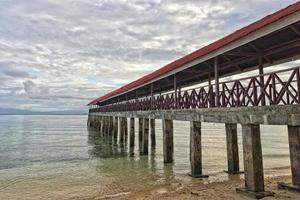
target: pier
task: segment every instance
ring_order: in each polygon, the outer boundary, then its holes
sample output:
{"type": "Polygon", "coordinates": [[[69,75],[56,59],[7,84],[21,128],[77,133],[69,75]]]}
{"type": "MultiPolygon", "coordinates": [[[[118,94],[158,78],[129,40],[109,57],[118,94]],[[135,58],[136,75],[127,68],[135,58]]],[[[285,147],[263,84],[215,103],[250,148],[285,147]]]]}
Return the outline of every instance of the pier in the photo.
{"type": "Polygon", "coordinates": [[[279,188],[300,191],[300,66],[290,67],[288,62],[299,60],[300,52],[300,3],[298,2],[263,18],[221,39],[175,61],[139,79],[96,99],[89,103],[88,126],[99,130],[99,135],[118,142],[122,145],[129,143],[130,150],[138,146],[141,155],[148,155],[149,149],[156,146],[155,119],[162,119],[164,163],[174,163],[174,133],[173,120],[190,121],[190,132],[185,135],[190,138],[190,156],[190,176],[197,178],[209,178],[202,167],[201,128],[201,122],[223,123],[226,131],[227,157],[228,168],[225,173],[234,174],[242,173],[240,169],[239,151],[243,152],[245,187],[235,189],[239,193],[256,198],[261,198],[274,195],[272,191],[265,191],[262,149],[260,134],[260,125],[266,124],[273,125],[284,125],[288,127],[288,133],[290,152],[292,184],[279,183],[279,188]],[[237,124],[241,124],[243,149],[238,149],[237,124]],[[278,64],[285,67],[278,70],[278,64]],[[138,144],[133,143],[138,136],[138,144]],[[139,123],[135,128],[135,121],[139,123]],[[139,132],[135,136],[135,130],[139,132]]]}

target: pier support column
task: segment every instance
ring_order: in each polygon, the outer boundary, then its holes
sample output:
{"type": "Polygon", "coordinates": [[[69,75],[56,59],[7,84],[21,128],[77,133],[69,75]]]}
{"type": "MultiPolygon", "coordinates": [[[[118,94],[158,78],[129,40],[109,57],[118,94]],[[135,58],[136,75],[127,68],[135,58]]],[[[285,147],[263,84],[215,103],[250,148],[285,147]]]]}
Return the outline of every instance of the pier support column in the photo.
{"type": "Polygon", "coordinates": [[[117,141],[118,137],[118,117],[114,117],[114,134],[113,138],[114,136],[114,141],[117,141]]]}
{"type": "Polygon", "coordinates": [[[101,125],[101,116],[97,116],[97,131],[100,131],[101,125]]]}
{"type": "Polygon", "coordinates": [[[132,149],[134,147],[135,137],[135,120],[134,118],[130,118],[130,138],[129,145],[132,149]]]}
{"type": "Polygon", "coordinates": [[[90,127],[90,117],[91,119],[90,114],[88,114],[87,125],[87,127],[90,127]]]}
{"type": "Polygon", "coordinates": [[[142,146],[143,138],[143,119],[141,118],[139,118],[138,123],[138,134],[139,148],[140,153],[144,152],[143,151],[143,147],[142,149],[143,145],[142,146]]]}
{"type": "Polygon", "coordinates": [[[152,147],[156,146],[156,142],[155,129],[155,119],[150,119],[151,135],[150,133],[151,141],[151,145],[152,147]]]}
{"type": "Polygon", "coordinates": [[[105,116],[102,116],[102,117],[101,121],[102,119],[101,126],[101,133],[100,133],[103,138],[105,137],[105,116]]]}
{"type": "Polygon", "coordinates": [[[148,151],[149,137],[149,118],[144,118],[143,121],[143,155],[148,155],[148,151]]]}
{"type": "Polygon", "coordinates": [[[124,137],[125,141],[126,145],[128,142],[128,126],[127,117],[124,117],[124,133],[125,133],[124,135],[125,139],[124,137]]]}
{"type": "Polygon", "coordinates": [[[102,128],[103,130],[102,133],[104,139],[106,135],[106,127],[107,125],[106,120],[106,116],[103,116],[103,125],[102,128]]]}
{"type": "Polygon", "coordinates": [[[193,121],[191,121],[190,124],[190,156],[191,172],[189,175],[195,178],[204,178],[208,177],[207,175],[203,175],[202,172],[202,154],[201,135],[201,122],[193,121]]]}
{"type": "Polygon", "coordinates": [[[272,196],[275,194],[271,192],[265,192],[264,187],[264,179],[263,166],[262,153],[260,133],[260,129],[259,125],[251,124],[242,124],[243,146],[244,163],[245,177],[245,188],[235,190],[239,193],[255,198],[259,199],[268,196],[272,196]]]}
{"type": "Polygon", "coordinates": [[[111,140],[113,138],[114,128],[113,116],[109,116],[109,128],[110,126],[109,131],[109,136],[111,140]]]}
{"type": "Polygon", "coordinates": [[[126,126],[125,122],[126,118],[122,117],[119,117],[119,125],[120,135],[119,142],[120,144],[124,144],[125,138],[125,130],[127,127],[125,129],[125,124],[126,126]]]}
{"type": "Polygon", "coordinates": [[[283,189],[283,188],[291,190],[300,192],[300,126],[288,126],[288,138],[289,142],[290,158],[291,167],[292,177],[292,185],[287,184],[283,183],[279,183],[279,188],[283,189]]]}
{"type": "Polygon", "coordinates": [[[98,130],[100,135],[101,135],[101,131],[102,121],[102,116],[98,116],[98,125],[97,130],[98,130]]]}
{"type": "Polygon", "coordinates": [[[228,171],[225,171],[229,174],[236,174],[241,173],[239,170],[239,156],[238,145],[237,128],[237,124],[231,124],[227,123],[225,124],[226,134],[227,153],[227,155],[228,171]]]}
{"type": "Polygon", "coordinates": [[[105,136],[106,128],[106,116],[103,116],[103,125],[102,129],[103,127],[103,133],[102,131],[103,136],[105,136]]]}
{"type": "Polygon", "coordinates": [[[173,120],[165,119],[164,118],[162,122],[163,128],[163,147],[164,163],[172,163],[173,161],[174,144],[173,143],[173,120]]]}
{"type": "Polygon", "coordinates": [[[98,116],[95,116],[95,128],[97,131],[98,125],[98,116]]]}
{"type": "Polygon", "coordinates": [[[107,116],[105,116],[105,136],[108,136],[109,130],[109,117],[107,116]]]}

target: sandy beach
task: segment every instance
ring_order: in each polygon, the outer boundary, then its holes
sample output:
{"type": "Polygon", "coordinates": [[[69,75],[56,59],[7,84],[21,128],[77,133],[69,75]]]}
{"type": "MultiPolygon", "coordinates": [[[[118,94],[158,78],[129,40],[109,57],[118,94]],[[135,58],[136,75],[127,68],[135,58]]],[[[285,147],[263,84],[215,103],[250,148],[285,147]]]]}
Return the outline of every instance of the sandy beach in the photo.
{"type": "MultiPolygon", "coordinates": [[[[110,199],[117,200],[130,200],[137,199],[158,200],[158,199],[175,200],[205,199],[223,200],[225,199],[236,200],[251,199],[251,198],[241,195],[235,192],[235,188],[243,187],[244,183],[244,179],[234,179],[222,182],[209,183],[207,184],[200,181],[196,183],[185,183],[175,182],[168,185],[163,185],[151,190],[146,190],[134,193],[124,193],[117,195],[99,197],[94,200],[110,199]]],[[[266,178],[265,183],[266,191],[271,191],[275,193],[274,197],[269,197],[263,198],[267,200],[270,199],[288,199],[295,200],[300,198],[300,194],[293,192],[285,190],[281,190],[277,188],[277,182],[291,182],[290,176],[277,176],[279,177],[266,178]]]]}

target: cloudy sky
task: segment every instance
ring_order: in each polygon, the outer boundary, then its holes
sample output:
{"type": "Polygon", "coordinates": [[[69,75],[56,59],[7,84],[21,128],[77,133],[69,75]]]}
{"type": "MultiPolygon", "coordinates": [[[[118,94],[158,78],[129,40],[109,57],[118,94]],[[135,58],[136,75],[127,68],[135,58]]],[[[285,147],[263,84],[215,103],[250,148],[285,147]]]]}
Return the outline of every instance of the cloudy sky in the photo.
{"type": "Polygon", "coordinates": [[[33,110],[86,109],[85,105],[92,99],[150,72],[225,35],[283,7],[295,2],[294,0],[171,0],[0,0],[0,107],[26,109],[33,110]]]}

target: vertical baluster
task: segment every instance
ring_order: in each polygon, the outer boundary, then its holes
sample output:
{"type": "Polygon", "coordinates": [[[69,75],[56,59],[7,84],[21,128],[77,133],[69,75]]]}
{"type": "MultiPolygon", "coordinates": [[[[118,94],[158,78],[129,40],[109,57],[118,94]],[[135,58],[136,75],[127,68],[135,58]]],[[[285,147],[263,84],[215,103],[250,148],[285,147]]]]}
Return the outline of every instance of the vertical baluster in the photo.
{"type": "Polygon", "coordinates": [[[300,68],[296,69],[297,84],[297,89],[298,95],[297,93],[298,97],[298,103],[300,103],[300,68]]]}
{"type": "Polygon", "coordinates": [[[289,105],[290,103],[289,93],[287,92],[289,89],[289,84],[286,88],[286,92],[285,90],[286,96],[286,104],[289,105]]]}
{"type": "Polygon", "coordinates": [[[256,82],[256,78],[254,78],[252,79],[253,83],[253,102],[254,102],[253,106],[258,106],[259,103],[257,99],[257,89],[256,82]]]}
{"type": "Polygon", "coordinates": [[[275,104],[276,102],[276,92],[277,94],[276,88],[275,77],[273,73],[272,76],[272,85],[273,89],[272,87],[273,91],[272,93],[273,93],[272,97],[273,95],[272,99],[273,97],[273,103],[271,104],[275,104]]]}
{"type": "Polygon", "coordinates": [[[236,92],[237,96],[236,94],[237,98],[237,102],[236,100],[237,104],[236,107],[237,107],[241,106],[240,97],[240,93],[239,88],[240,84],[239,86],[240,82],[238,79],[236,82],[236,92]]]}
{"type": "Polygon", "coordinates": [[[226,107],[225,102],[225,94],[226,96],[225,92],[225,88],[224,84],[226,83],[222,83],[222,103],[221,107],[226,107]]]}

